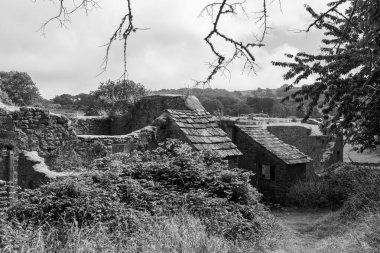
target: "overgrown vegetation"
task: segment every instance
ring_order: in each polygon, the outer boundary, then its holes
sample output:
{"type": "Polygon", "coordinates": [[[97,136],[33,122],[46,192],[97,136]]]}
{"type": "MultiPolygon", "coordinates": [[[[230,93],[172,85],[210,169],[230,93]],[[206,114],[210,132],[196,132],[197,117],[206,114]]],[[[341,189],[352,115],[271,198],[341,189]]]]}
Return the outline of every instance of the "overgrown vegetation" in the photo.
{"type": "Polygon", "coordinates": [[[335,211],[312,224],[307,229],[308,233],[314,234],[321,239],[321,247],[326,251],[334,249],[330,252],[377,252],[380,247],[380,233],[379,229],[380,213],[380,172],[378,168],[374,168],[349,164],[337,164],[330,167],[324,176],[313,181],[299,182],[292,187],[288,194],[289,204],[303,208],[316,208],[316,210],[321,210],[318,208],[331,208],[335,211]]]}
{"type": "MultiPolygon", "coordinates": [[[[152,247],[166,247],[170,240],[173,250],[164,252],[177,252],[178,247],[188,247],[191,252],[200,247],[205,247],[205,252],[238,252],[246,243],[253,249],[261,249],[269,247],[268,240],[276,224],[264,205],[260,203],[260,195],[249,183],[250,174],[239,169],[229,169],[227,164],[209,153],[193,151],[190,147],[177,141],[170,140],[155,150],[142,153],[138,152],[130,154],[116,154],[110,157],[97,160],[93,163],[87,172],[78,177],[68,178],[50,183],[34,190],[29,190],[19,194],[19,199],[7,210],[8,220],[8,227],[2,226],[2,247],[19,247],[19,245],[32,245],[52,250],[59,245],[71,247],[74,241],[85,247],[82,240],[105,240],[122,247],[134,245],[135,252],[152,252],[152,247]],[[38,245],[35,236],[41,241],[38,245]],[[24,236],[15,237],[15,233],[24,236]],[[83,233],[86,239],[79,237],[83,233]]],[[[105,250],[114,251],[110,248],[105,250]]]]}
{"type": "Polygon", "coordinates": [[[336,209],[342,207],[342,211],[343,215],[351,216],[350,218],[356,217],[359,212],[371,210],[380,210],[380,172],[378,169],[365,166],[360,166],[348,164],[338,164],[330,167],[324,176],[313,181],[300,181],[293,186],[288,193],[289,203],[296,206],[303,207],[328,207],[336,209]]]}

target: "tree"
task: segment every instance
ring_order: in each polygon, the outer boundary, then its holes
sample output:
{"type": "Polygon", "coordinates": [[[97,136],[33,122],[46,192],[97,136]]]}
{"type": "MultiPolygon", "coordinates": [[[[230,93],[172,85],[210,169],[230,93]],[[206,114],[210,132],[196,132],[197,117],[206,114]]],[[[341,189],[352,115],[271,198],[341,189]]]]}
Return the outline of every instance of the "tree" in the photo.
{"type": "Polygon", "coordinates": [[[255,113],[266,113],[271,115],[273,112],[273,107],[276,101],[276,99],[268,97],[261,97],[263,98],[255,97],[247,97],[247,102],[246,100],[247,105],[251,107],[255,113]]]}
{"type": "Polygon", "coordinates": [[[380,2],[376,0],[342,0],[329,2],[327,11],[318,14],[308,5],[307,10],[316,20],[308,27],[307,31],[314,27],[324,30],[325,37],[322,41],[324,45],[319,53],[314,55],[302,52],[295,55],[287,54],[291,62],[273,62],[274,65],[288,68],[288,72],[283,76],[287,80],[293,80],[289,87],[290,88],[313,75],[317,76],[312,84],[304,86],[291,96],[299,105],[308,107],[306,118],[312,113],[315,108],[319,108],[324,115],[325,125],[330,133],[341,133],[345,135],[348,142],[355,144],[360,144],[362,149],[375,146],[375,140],[374,136],[380,134],[380,6],[380,2]],[[348,4],[349,8],[343,9],[343,4],[348,4]],[[336,112],[334,116],[329,115],[334,111],[336,112]]]}
{"type": "Polygon", "coordinates": [[[15,105],[23,106],[28,105],[34,105],[42,101],[39,91],[35,84],[27,73],[23,72],[13,71],[8,72],[0,71],[0,88],[4,91],[15,105]]]}
{"type": "Polygon", "coordinates": [[[207,98],[202,101],[202,104],[207,111],[213,114],[219,114],[223,112],[223,105],[218,99],[214,98],[207,98]]]}
{"type": "Polygon", "coordinates": [[[5,104],[8,105],[13,105],[13,104],[12,100],[11,100],[6,92],[4,92],[0,87],[0,102],[5,104]]]}
{"type": "Polygon", "coordinates": [[[129,108],[147,94],[147,91],[143,85],[134,83],[133,81],[127,80],[119,80],[115,82],[110,80],[106,82],[101,84],[96,91],[90,92],[90,95],[94,97],[97,103],[98,110],[104,111],[109,115],[115,115],[124,114],[128,112],[129,108]]]}
{"type": "Polygon", "coordinates": [[[69,94],[61,94],[63,95],[58,95],[53,98],[52,101],[54,104],[67,105],[73,105],[74,103],[74,96],[73,96],[69,94]]]}

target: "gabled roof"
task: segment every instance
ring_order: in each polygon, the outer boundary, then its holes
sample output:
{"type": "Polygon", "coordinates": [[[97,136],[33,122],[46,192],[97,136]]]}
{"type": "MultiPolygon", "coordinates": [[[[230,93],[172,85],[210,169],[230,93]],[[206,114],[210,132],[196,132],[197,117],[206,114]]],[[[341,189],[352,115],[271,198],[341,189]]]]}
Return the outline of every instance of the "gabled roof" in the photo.
{"type": "Polygon", "coordinates": [[[307,163],[311,161],[312,159],[300,151],[295,147],[291,145],[287,144],[282,141],[265,129],[259,126],[240,125],[236,125],[239,129],[250,137],[254,141],[286,164],[294,164],[307,163]]]}
{"type": "Polygon", "coordinates": [[[213,150],[221,157],[240,156],[242,154],[232,142],[231,140],[223,130],[218,127],[216,120],[211,114],[204,110],[171,110],[169,109],[165,111],[167,115],[180,129],[195,149],[200,150],[213,150]]]}

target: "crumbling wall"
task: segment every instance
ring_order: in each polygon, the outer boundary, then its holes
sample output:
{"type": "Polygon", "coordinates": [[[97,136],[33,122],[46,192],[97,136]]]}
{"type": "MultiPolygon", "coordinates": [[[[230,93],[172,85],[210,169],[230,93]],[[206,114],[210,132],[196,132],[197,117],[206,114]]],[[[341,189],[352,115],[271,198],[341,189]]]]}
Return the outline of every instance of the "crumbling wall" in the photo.
{"type": "MultiPolygon", "coordinates": [[[[127,114],[128,115],[113,116],[111,117],[110,122],[110,135],[123,135],[132,132],[131,128],[131,124],[130,121],[132,117],[131,115],[127,114]]],[[[146,124],[144,127],[147,126],[146,124]]]]}
{"type": "Polygon", "coordinates": [[[148,126],[144,128],[125,135],[118,135],[112,136],[100,135],[78,135],[79,143],[75,148],[75,152],[82,158],[82,163],[87,164],[91,162],[95,159],[101,157],[107,156],[113,153],[124,152],[129,153],[134,150],[143,151],[153,149],[157,147],[156,134],[156,127],[148,126]]]}
{"type": "Polygon", "coordinates": [[[204,108],[199,101],[195,96],[173,95],[155,95],[153,96],[148,96],[143,98],[134,106],[129,115],[129,118],[126,119],[126,124],[124,128],[119,128],[123,130],[120,132],[112,131],[116,134],[123,134],[131,132],[142,128],[149,125],[167,109],[188,110],[195,110],[199,109],[204,110],[204,108]]]}
{"type": "Polygon", "coordinates": [[[0,180],[0,211],[2,207],[3,208],[7,207],[9,204],[9,197],[8,186],[6,185],[6,181],[0,180]]]}
{"type": "Polygon", "coordinates": [[[343,159],[343,144],[340,138],[335,139],[331,139],[325,135],[313,135],[310,129],[306,127],[302,126],[289,126],[267,125],[268,132],[269,131],[281,140],[288,144],[292,145],[296,147],[302,152],[309,156],[313,159],[307,166],[307,173],[310,178],[314,173],[318,173],[322,171],[325,167],[330,165],[343,159]],[[332,150],[331,157],[325,157],[329,154],[324,152],[328,150],[332,150]],[[337,153],[340,153],[338,159],[337,153]]]}
{"type": "Polygon", "coordinates": [[[36,151],[27,152],[29,151],[23,151],[19,153],[18,174],[18,185],[23,189],[33,189],[39,187],[39,186],[57,178],[67,176],[74,175],[74,173],[62,172],[57,172],[51,171],[45,163],[43,158],[39,156],[36,151]]]}
{"type": "Polygon", "coordinates": [[[74,128],[76,133],[79,135],[111,135],[111,120],[109,117],[99,116],[81,116],[83,117],[79,117],[73,118],[71,119],[73,128],[74,128]]]}
{"type": "Polygon", "coordinates": [[[1,134],[0,141],[1,145],[13,150],[14,150],[16,157],[21,150],[30,150],[37,151],[39,155],[45,158],[48,164],[54,164],[54,160],[62,154],[65,153],[70,153],[73,149],[77,142],[76,134],[71,125],[71,121],[66,118],[65,116],[53,114],[46,110],[41,108],[27,107],[13,107],[7,106],[0,104],[0,128],[3,129],[1,134]]]}

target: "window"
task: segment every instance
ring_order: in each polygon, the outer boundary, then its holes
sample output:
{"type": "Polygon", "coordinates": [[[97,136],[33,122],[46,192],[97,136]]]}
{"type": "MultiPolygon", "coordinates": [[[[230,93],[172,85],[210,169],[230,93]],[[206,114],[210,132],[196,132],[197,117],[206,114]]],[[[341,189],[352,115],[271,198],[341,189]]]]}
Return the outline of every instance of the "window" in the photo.
{"type": "Polygon", "coordinates": [[[275,166],[273,165],[267,165],[263,164],[261,167],[261,171],[262,177],[263,179],[270,180],[274,181],[275,179],[275,166]]]}
{"type": "Polygon", "coordinates": [[[268,165],[263,164],[262,167],[262,174],[261,172],[263,179],[265,179],[269,180],[270,178],[270,166],[268,165]]]}

